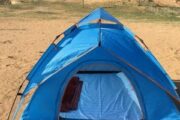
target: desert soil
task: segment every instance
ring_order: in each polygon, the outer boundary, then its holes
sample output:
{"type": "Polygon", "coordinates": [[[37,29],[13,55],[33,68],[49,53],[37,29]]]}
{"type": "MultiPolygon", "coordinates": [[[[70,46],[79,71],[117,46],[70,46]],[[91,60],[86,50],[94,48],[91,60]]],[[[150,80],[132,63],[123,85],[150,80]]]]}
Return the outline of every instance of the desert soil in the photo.
{"type": "MultiPolygon", "coordinates": [[[[36,62],[51,42],[53,40],[54,36],[63,31],[69,26],[76,22],[80,18],[75,18],[67,20],[58,19],[54,20],[50,20],[26,19],[2,18],[0,18],[0,120],[5,120],[8,112],[16,93],[18,87],[32,67],[36,62]]],[[[131,29],[144,40],[154,54],[167,71],[171,78],[176,80],[180,78],[180,23],[156,22],[146,22],[140,21],[122,20],[123,23],[131,29]]]]}

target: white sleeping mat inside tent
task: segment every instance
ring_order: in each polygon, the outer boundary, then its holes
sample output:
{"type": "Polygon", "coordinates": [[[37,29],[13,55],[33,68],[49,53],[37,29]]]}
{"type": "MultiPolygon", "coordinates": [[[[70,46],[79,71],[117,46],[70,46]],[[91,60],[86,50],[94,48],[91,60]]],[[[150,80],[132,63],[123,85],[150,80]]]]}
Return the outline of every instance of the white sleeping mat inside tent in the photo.
{"type": "Polygon", "coordinates": [[[78,105],[78,109],[74,111],[66,112],[61,112],[60,115],[63,118],[83,119],[104,120],[139,120],[142,118],[142,114],[139,103],[134,90],[127,77],[121,71],[120,73],[96,74],[78,74],[75,76],[79,76],[80,80],[83,81],[83,85],[80,98],[78,105]]]}

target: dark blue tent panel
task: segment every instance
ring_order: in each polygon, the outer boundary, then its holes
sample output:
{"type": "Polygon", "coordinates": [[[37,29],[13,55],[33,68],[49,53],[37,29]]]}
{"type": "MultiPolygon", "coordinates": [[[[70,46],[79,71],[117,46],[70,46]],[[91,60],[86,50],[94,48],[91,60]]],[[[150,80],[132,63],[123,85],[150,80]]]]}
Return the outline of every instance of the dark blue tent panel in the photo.
{"type": "Polygon", "coordinates": [[[23,94],[22,99],[27,95],[32,88],[37,87],[37,89],[21,116],[21,120],[57,120],[58,117],[62,117],[62,119],[70,119],[74,120],[79,119],[90,120],[88,119],[99,120],[137,120],[141,119],[154,120],[176,120],[180,119],[180,113],[172,98],[176,99],[179,103],[179,97],[176,92],[174,84],[163,68],[148,49],[146,50],[136,41],[134,33],[124,26],[115,18],[102,8],[98,8],[82,19],[77,24],[72,26],[64,32],[64,38],[56,44],[51,44],[43,55],[31,71],[27,77],[29,82],[23,94]],[[61,103],[66,87],[73,76],[78,76],[83,81],[83,85],[77,108],[78,109],[67,112],[60,112],[61,103]],[[87,72],[91,70],[91,74],[79,74],[79,71],[87,72]],[[114,23],[101,23],[101,20],[109,21],[114,23]],[[91,22],[97,19],[97,23],[93,23],[91,22]]]}

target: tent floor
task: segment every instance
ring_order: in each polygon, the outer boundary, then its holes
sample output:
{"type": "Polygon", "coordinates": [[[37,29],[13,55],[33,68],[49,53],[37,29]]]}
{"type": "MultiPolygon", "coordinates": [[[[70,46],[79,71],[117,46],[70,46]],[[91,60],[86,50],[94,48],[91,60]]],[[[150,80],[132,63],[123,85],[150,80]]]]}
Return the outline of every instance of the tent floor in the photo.
{"type": "Polygon", "coordinates": [[[93,120],[91,119],[78,119],[68,118],[64,118],[60,117],[59,120],[93,120]]]}
{"type": "Polygon", "coordinates": [[[80,99],[78,105],[78,109],[73,111],[64,112],[60,112],[59,116],[63,117],[59,120],[106,120],[126,120],[128,119],[139,120],[141,117],[140,107],[132,86],[129,84],[128,79],[121,71],[120,73],[116,73],[110,74],[112,73],[104,74],[78,74],[74,76],[78,76],[83,83],[80,99]]]}

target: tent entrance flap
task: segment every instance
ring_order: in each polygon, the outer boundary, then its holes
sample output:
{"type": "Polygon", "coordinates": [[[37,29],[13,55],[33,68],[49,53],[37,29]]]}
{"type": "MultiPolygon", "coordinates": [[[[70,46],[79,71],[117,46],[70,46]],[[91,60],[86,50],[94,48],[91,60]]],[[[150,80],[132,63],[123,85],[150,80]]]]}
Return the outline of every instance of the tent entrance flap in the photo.
{"type": "Polygon", "coordinates": [[[137,120],[141,119],[143,115],[142,114],[140,106],[136,95],[132,87],[128,81],[129,81],[125,74],[121,72],[117,73],[111,73],[109,70],[109,73],[100,73],[92,74],[92,71],[90,74],[86,73],[82,74],[78,72],[75,76],[78,76],[81,81],[83,82],[81,94],[78,102],[78,106],[76,110],[72,110],[67,112],[60,112],[59,114],[61,118],[70,119],[89,119],[98,120],[96,119],[103,120],[126,120],[130,119],[137,120]]]}

